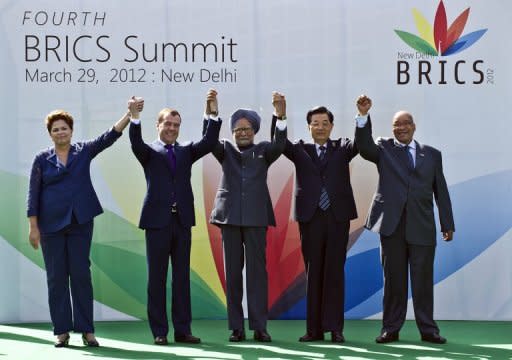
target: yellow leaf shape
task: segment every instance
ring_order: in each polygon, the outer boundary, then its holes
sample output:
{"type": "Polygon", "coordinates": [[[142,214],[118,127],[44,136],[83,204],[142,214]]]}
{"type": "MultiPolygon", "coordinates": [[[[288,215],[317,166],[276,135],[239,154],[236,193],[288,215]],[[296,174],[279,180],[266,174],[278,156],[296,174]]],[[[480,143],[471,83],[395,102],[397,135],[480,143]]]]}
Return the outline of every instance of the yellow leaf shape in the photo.
{"type": "Polygon", "coordinates": [[[418,31],[419,36],[429,44],[435,49],[436,47],[434,41],[433,30],[432,26],[425,17],[421,14],[419,10],[413,8],[412,11],[416,27],[418,31]]]}

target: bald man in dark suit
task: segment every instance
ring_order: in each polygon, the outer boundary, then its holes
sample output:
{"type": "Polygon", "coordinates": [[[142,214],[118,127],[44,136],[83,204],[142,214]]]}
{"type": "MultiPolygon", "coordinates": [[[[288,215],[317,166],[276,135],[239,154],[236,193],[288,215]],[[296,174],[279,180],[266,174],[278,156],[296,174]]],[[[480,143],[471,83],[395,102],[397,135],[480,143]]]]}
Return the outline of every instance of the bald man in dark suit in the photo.
{"type": "Polygon", "coordinates": [[[440,344],[445,343],[446,339],[439,335],[439,329],[433,318],[433,269],[436,241],[436,228],[434,218],[433,199],[438,207],[442,236],[445,241],[451,241],[455,230],[450,197],[443,172],[441,151],[412,139],[416,128],[411,112],[398,111],[393,118],[392,126],[394,138],[379,138],[374,142],[372,135],[370,117],[368,113],[371,106],[371,100],[362,94],[357,101],[359,115],[356,119],[357,123],[355,140],[362,157],[376,164],[379,174],[378,187],[373,199],[365,227],[380,234],[384,277],[383,322],[381,333],[376,339],[376,343],[387,343],[399,340],[399,332],[405,320],[407,308],[408,288],[408,273],[410,268],[412,295],[416,322],[423,341],[440,344]]]}

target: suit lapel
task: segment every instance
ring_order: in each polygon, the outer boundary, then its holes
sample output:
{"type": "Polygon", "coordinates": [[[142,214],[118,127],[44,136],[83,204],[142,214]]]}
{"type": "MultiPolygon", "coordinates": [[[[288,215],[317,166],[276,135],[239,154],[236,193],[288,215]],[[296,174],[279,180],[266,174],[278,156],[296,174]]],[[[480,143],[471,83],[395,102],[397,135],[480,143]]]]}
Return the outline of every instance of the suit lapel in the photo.
{"type": "Polygon", "coordinates": [[[312,167],[315,169],[319,172],[321,171],[320,161],[316,150],[316,145],[313,143],[307,143],[303,145],[306,152],[309,156],[314,166],[312,167]]]}
{"type": "Polygon", "coordinates": [[[78,154],[78,150],[76,145],[74,144],[72,145],[71,146],[68,155],[68,157],[66,167],[70,167],[73,161],[74,161],[78,154]]]}
{"type": "Polygon", "coordinates": [[[54,149],[52,149],[54,148],[50,149],[48,156],[47,155],[46,160],[52,164],[56,167],[58,167],[58,162],[56,153],[54,149]]]}
{"type": "Polygon", "coordinates": [[[311,159],[315,164],[319,163],[319,160],[315,144],[311,143],[307,143],[303,145],[305,146],[304,147],[311,159]]]}
{"type": "Polygon", "coordinates": [[[409,172],[408,159],[404,157],[407,156],[407,155],[402,147],[393,140],[392,149],[393,154],[397,159],[399,163],[403,166],[404,170],[406,170],[408,174],[409,172]]]}
{"type": "Polygon", "coordinates": [[[76,157],[77,155],[77,150],[76,145],[72,144],[70,148],[68,155],[67,162],[64,166],[59,162],[58,157],[54,148],[50,149],[50,151],[46,159],[48,161],[56,167],[59,168],[68,168],[76,157]]]}
{"type": "Polygon", "coordinates": [[[423,163],[425,159],[425,151],[424,146],[416,141],[415,140],[416,148],[415,166],[415,170],[420,168],[423,163]]]}
{"type": "Polygon", "coordinates": [[[326,146],[327,146],[326,153],[326,164],[329,162],[332,157],[333,153],[334,153],[339,145],[339,141],[334,141],[330,139],[329,139],[326,146]]]}

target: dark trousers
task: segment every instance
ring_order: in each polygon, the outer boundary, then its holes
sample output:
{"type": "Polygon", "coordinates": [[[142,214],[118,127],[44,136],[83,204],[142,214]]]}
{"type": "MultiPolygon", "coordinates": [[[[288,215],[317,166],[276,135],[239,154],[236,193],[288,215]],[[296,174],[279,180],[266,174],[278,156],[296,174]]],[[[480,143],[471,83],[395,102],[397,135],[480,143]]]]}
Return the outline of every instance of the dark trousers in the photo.
{"type": "Polygon", "coordinates": [[[184,227],[180,224],[178,216],[173,213],[170,225],[159,229],[146,229],[146,247],[148,270],[148,284],[147,291],[148,295],[147,308],[149,322],[153,336],[167,336],[169,329],[166,305],[166,287],[169,262],[170,257],[172,269],[172,300],[171,305],[172,321],[174,329],[174,335],[186,335],[191,334],[191,310],[190,287],[190,266],[191,232],[190,227],[184,227]]]}
{"type": "Polygon", "coordinates": [[[230,330],[244,330],[244,317],[242,305],[243,293],[243,277],[242,272],[245,264],[247,265],[246,270],[247,299],[248,307],[249,330],[265,330],[268,316],[268,283],[266,265],[266,227],[245,227],[222,225],[221,228],[224,251],[224,258],[226,278],[228,323],[230,330]]]}
{"type": "Polygon", "coordinates": [[[327,331],[343,331],[344,323],[344,313],[345,275],[344,271],[349,233],[350,221],[337,222],[331,209],[324,211],[318,208],[310,222],[299,223],[302,251],[307,277],[307,333],[315,335],[320,335],[327,331]]]}
{"type": "Polygon", "coordinates": [[[94,333],[93,316],[93,293],[89,259],[93,230],[93,220],[84,224],[73,223],[61,230],[53,233],[41,234],[41,246],[47,274],[47,281],[50,313],[55,335],[59,335],[74,330],[75,332],[94,333]],[[70,287],[73,302],[70,298],[70,287]]]}
{"type": "Polygon", "coordinates": [[[433,267],[435,251],[435,245],[429,246],[409,244],[411,239],[406,239],[405,233],[406,213],[404,212],[395,232],[389,236],[381,236],[381,258],[384,274],[383,321],[382,332],[399,332],[406,318],[408,295],[408,270],[410,270],[411,287],[415,317],[417,326],[421,333],[429,334],[439,332],[437,325],[433,319],[433,267]]]}

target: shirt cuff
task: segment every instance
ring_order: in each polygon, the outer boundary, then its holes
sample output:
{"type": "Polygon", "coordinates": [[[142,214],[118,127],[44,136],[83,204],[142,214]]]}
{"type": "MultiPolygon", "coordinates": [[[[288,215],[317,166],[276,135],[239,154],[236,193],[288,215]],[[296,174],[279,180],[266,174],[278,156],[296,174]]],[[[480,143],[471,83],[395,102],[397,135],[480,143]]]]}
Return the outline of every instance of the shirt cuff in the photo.
{"type": "Polygon", "coordinates": [[[358,128],[364,128],[368,120],[368,114],[365,115],[358,115],[355,117],[356,123],[358,128]]]}
{"type": "Polygon", "coordinates": [[[209,114],[211,115],[207,115],[205,112],[204,117],[204,119],[210,119],[214,121],[219,121],[219,115],[216,115],[216,116],[209,114]]]}
{"type": "Polygon", "coordinates": [[[280,130],[282,131],[286,129],[287,125],[286,120],[281,120],[277,119],[276,122],[276,127],[280,130]]]}
{"type": "Polygon", "coordinates": [[[131,123],[132,123],[136,125],[138,125],[142,122],[141,121],[140,119],[134,119],[132,118],[130,119],[131,123]]]}

